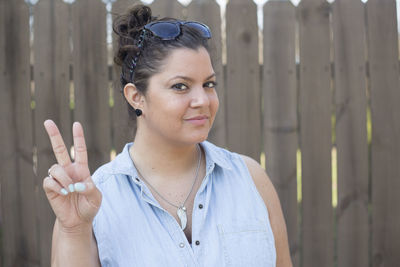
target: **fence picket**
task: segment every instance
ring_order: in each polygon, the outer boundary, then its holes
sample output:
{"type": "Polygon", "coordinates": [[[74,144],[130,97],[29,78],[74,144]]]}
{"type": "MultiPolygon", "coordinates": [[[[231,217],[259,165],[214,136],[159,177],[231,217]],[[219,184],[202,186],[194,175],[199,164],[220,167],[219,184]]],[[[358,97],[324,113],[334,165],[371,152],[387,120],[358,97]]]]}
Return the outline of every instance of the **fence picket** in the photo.
{"type": "Polygon", "coordinates": [[[331,162],[331,116],[330,59],[330,49],[329,4],[324,0],[303,0],[298,7],[299,17],[300,65],[300,90],[299,94],[300,130],[300,144],[302,159],[302,239],[303,266],[322,266],[329,267],[333,266],[333,222],[332,199],[331,162]]]}
{"type": "Polygon", "coordinates": [[[230,0],[226,8],[226,26],[227,52],[226,96],[227,146],[230,150],[247,155],[259,161],[261,150],[261,104],[260,73],[258,57],[258,38],[257,15],[257,7],[253,1],[249,0],[230,0]]]}
{"type": "Polygon", "coordinates": [[[290,1],[269,1],[263,6],[264,20],[263,35],[268,37],[263,39],[264,44],[263,59],[264,64],[263,73],[264,122],[263,126],[264,146],[266,157],[266,169],[278,193],[287,225],[288,236],[291,255],[294,266],[299,266],[299,249],[297,212],[298,208],[297,197],[296,160],[298,124],[297,119],[297,103],[295,49],[295,31],[296,17],[295,8],[290,1]]]}
{"type": "Polygon", "coordinates": [[[22,0],[2,1],[0,5],[0,105],[0,139],[2,151],[0,155],[1,183],[1,202],[2,216],[1,221],[4,226],[1,233],[3,253],[2,258],[2,266],[22,266],[31,261],[33,266],[37,260],[37,251],[36,246],[37,232],[29,232],[29,224],[36,226],[35,210],[34,179],[32,153],[33,142],[31,113],[30,70],[29,57],[30,53],[29,38],[29,10],[27,4],[22,0]],[[21,247],[25,248],[25,259],[20,257],[19,252],[21,247]],[[24,218],[24,223],[20,220],[24,218]]]}
{"type": "Polygon", "coordinates": [[[51,119],[55,121],[61,132],[65,143],[68,148],[72,145],[71,111],[70,108],[70,88],[69,61],[70,57],[69,36],[69,6],[61,0],[40,0],[34,8],[34,40],[33,49],[35,60],[34,64],[35,76],[35,99],[36,103],[35,114],[35,139],[37,150],[37,176],[36,183],[38,186],[37,194],[38,224],[38,229],[40,236],[39,242],[40,256],[40,266],[50,266],[52,229],[54,224],[55,216],[49,204],[41,185],[42,185],[43,178],[47,176],[47,171],[56,161],[48,136],[43,126],[43,122],[47,119],[51,119]]]}
{"type": "Polygon", "coordinates": [[[173,18],[184,19],[185,17],[184,12],[184,8],[178,1],[174,0],[154,0],[151,4],[150,6],[152,10],[153,16],[157,16],[158,18],[169,17],[173,18]]]}
{"type": "Polygon", "coordinates": [[[225,98],[225,86],[223,76],[222,53],[221,21],[220,8],[215,0],[193,0],[188,7],[188,19],[205,23],[210,27],[212,34],[212,38],[209,43],[210,47],[210,55],[217,78],[218,85],[217,90],[219,101],[219,109],[208,139],[209,140],[219,146],[226,147],[226,141],[225,108],[226,107],[225,98]]]}
{"type": "Polygon", "coordinates": [[[110,160],[111,140],[111,131],[110,114],[108,76],[107,60],[106,37],[106,11],[104,3],[100,0],[78,0],[72,5],[73,21],[72,33],[73,35],[73,55],[74,61],[73,66],[74,90],[75,102],[74,119],[81,122],[84,129],[89,158],[89,167],[92,173],[101,165],[110,160]]]}
{"type": "Polygon", "coordinates": [[[400,107],[398,103],[400,98],[398,39],[396,13],[396,2],[392,0],[371,0],[367,2],[368,50],[370,73],[371,114],[372,126],[371,157],[372,193],[372,266],[397,266],[400,261],[399,249],[400,245],[400,211],[396,206],[400,201],[400,181],[399,177],[400,169],[400,142],[399,138],[400,128],[400,107]]]}
{"type": "Polygon", "coordinates": [[[366,91],[365,48],[364,5],[360,0],[347,1],[337,0],[333,5],[333,27],[335,74],[336,135],[338,175],[338,205],[336,209],[337,229],[338,266],[368,266],[368,245],[369,233],[368,210],[368,157],[366,115],[367,106],[366,91]]]}

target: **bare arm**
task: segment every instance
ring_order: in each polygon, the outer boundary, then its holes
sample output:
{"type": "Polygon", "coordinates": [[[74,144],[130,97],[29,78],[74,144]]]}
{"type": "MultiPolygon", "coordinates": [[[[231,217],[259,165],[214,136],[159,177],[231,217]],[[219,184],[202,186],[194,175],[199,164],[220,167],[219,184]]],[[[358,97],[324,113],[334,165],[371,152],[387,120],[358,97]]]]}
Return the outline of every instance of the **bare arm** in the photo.
{"type": "Polygon", "coordinates": [[[79,232],[66,232],[62,230],[57,220],[56,220],[53,231],[52,250],[52,255],[51,266],[55,267],[68,266],[101,267],[98,254],[97,244],[92,232],[92,228],[83,229],[79,232]]]}
{"type": "Polygon", "coordinates": [[[274,234],[276,251],[277,255],[276,267],[292,267],[289,249],[286,226],[279,199],[277,194],[272,183],[264,170],[255,160],[249,157],[242,155],[242,157],[246,164],[257,188],[264,201],[269,213],[269,218],[271,225],[272,230],[274,234]]]}

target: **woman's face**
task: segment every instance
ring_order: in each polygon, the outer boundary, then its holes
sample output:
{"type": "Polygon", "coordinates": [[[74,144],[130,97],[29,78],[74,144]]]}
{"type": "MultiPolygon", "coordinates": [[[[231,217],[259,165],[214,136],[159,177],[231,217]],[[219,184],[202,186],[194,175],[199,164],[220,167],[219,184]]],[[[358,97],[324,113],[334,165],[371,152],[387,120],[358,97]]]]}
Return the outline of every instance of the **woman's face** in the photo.
{"type": "Polygon", "coordinates": [[[207,137],[214,120],[219,104],[218,97],[215,89],[216,79],[209,55],[206,49],[202,47],[196,50],[185,48],[174,49],[166,59],[159,73],[154,75],[149,79],[148,88],[146,94],[143,98],[143,117],[139,127],[144,126],[145,134],[150,137],[156,138],[160,137],[168,142],[172,142],[176,144],[192,144],[204,141],[207,137]]]}

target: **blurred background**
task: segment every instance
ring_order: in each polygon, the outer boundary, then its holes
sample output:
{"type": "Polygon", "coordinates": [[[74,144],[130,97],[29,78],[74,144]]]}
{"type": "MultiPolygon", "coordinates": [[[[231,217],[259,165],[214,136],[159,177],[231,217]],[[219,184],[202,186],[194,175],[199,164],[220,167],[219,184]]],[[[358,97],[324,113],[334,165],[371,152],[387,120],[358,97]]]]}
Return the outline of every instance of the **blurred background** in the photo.
{"type": "Polygon", "coordinates": [[[42,181],[55,159],[42,123],[47,119],[53,119],[59,127],[73,158],[72,123],[79,120],[84,126],[91,171],[114,158],[126,143],[133,140],[136,121],[129,121],[126,105],[120,92],[118,68],[113,64],[114,38],[111,25],[114,17],[136,3],[150,4],[154,15],[202,21],[212,29],[211,56],[218,79],[219,111],[209,138],[211,142],[236,152],[248,155],[259,161],[266,170],[278,192],[287,224],[291,254],[294,266],[361,266],[398,266],[400,261],[400,150],[399,17],[399,0],[304,0],[300,1],[278,0],[191,0],[148,0],[144,1],[124,0],[0,0],[0,139],[2,150],[0,154],[0,266],[50,266],[51,235],[55,218],[43,192],[42,181]]]}

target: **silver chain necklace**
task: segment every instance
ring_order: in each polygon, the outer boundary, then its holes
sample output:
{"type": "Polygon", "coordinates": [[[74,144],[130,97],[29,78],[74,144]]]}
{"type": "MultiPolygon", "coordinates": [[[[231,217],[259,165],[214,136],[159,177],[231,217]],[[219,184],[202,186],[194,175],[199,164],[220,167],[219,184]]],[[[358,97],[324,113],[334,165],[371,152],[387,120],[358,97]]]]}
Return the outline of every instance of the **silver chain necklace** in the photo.
{"type": "Polygon", "coordinates": [[[186,198],[182,204],[180,205],[176,205],[172,203],[165,198],[147,181],[136,166],[132,157],[132,160],[133,164],[137,171],[139,175],[154,192],[167,203],[172,206],[176,208],[177,208],[177,216],[179,217],[181,224],[181,228],[183,231],[186,227],[187,223],[187,210],[185,206],[185,204],[192,192],[194,188],[195,183],[196,183],[200,166],[202,155],[201,151],[200,150],[199,145],[196,146],[198,152],[199,152],[198,162],[193,183],[189,192],[186,198]]]}

